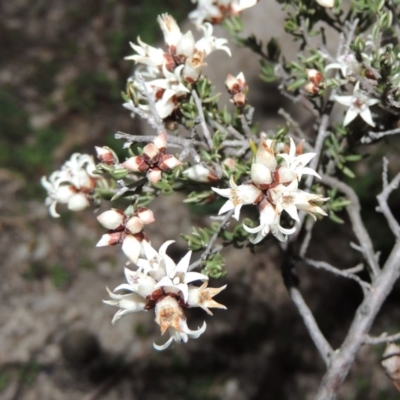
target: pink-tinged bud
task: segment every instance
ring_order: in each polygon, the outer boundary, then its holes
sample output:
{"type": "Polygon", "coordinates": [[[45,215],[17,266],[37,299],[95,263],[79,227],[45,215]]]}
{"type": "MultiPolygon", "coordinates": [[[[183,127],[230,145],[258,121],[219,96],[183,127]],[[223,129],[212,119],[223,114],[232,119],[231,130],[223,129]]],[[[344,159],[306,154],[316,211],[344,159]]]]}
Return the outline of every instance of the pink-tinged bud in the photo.
{"type": "Polygon", "coordinates": [[[101,239],[100,240],[96,245],[96,247],[101,247],[106,246],[115,245],[120,243],[124,234],[123,232],[115,232],[113,233],[109,233],[102,235],[101,239]]]}
{"type": "Polygon", "coordinates": [[[321,72],[315,69],[306,69],[307,76],[310,81],[311,82],[315,85],[318,86],[320,85],[323,79],[321,72]]]}
{"type": "Polygon", "coordinates": [[[140,219],[144,225],[147,225],[154,222],[155,220],[153,212],[151,210],[144,207],[138,208],[137,215],[140,219]]]}
{"type": "Polygon", "coordinates": [[[162,177],[162,171],[157,168],[155,168],[150,170],[149,170],[147,174],[147,177],[149,181],[155,184],[156,183],[160,181],[162,177]]]}
{"type": "Polygon", "coordinates": [[[246,84],[244,74],[241,72],[235,77],[230,74],[228,74],[225,84],[229,93],[232,95],[242,92],[246,89],[246,84]]]}
{"type": "Polygon", "coordinates": [[[234,94],[239,92],[239,86],[237,80],[233,75],[229,74],[228,75],[225,81],[225,85],[227,89],[230,94],[234,94]]]}
{"type": "Polygon", "coordinates": [[[159,150],[154,143],[148,143],[143,149],[143,157],[145,160],[154,161],[156,160],[160,152],[159,150]]]}
{"type": "Polygon", "coordinates": [[[262,164],[258,163],[253,163],[251,169],[251,179],[254,184],[259,185],[269,185],[272,181],[272,176],[271,172],[267,167],[262,164]]]}
{"type": "Polygon", "coordinates": [[[69,198],[68,203],[68,209],[72,211],[80,211],[90,206],[90,203],[87,197],[84,193],[76,193],[69,198]]]}
{"type": "Polygon", "coordinates": [[[143,172],[148,170],[148,165],[144,160],[142,156],[134,156],[136,157],[131,157],[123,163],[122,164],[123,167],[131,171],[136,172],[143,172]]]}
{"type": "Polygon", "coordinates": [[[126,222],[125,226],[133,235],[142,231],[144,225],[142,221],[141,221],[139,217],[133,216],[126,222]]]}
{"type": "Polygon", "coordinates": [[[157,149],[160,151],[164,150],[166,148],[167,140],[167,136],[165,131],[163,131],[155,138],[153,142],[157,149]]]}
{"type": "Polygon", "coordinates": [[[109,148],[105,146],[103,147],[99,147],[95,146],[95,149],[97,154],[97,158],[102,162],[108,165],[114,165],[116,162],[114,155],[109,149],[109,148]]]}
{"type": "Polygon", "coordinates": [[[314,85],[312,82],[308,82],[304,87],[304,88],[308,94],[314,95],[318,94],[319,90],[318,86],[314,85]]]}
{"type": "Polygon", "coordinates": [[[111,209],[100,214],[97,218],[101,225],[110,230],[114,230],[122,226],[124,218],[124,214],[123,211],[115,209],[111,209]]]}
{"type": "Polygon", "coordinates": [[[226,167],[230,170],[233,171],[236,167],[236,161],[234,159],[230,158],[226,158],[222,163],[222,165],[226,167]]]}
{"type": "Polygon", "coordinates": [[[242,107],[246,104],[247,100],[246,95],[243,93],[237,93],[231,98],[231,102],[237,107],[242,107]]]}
{"type": "Polygon", "coordinates": [[[162,171],[166,171],[167,170],[172,169],[182,164],[183,163],[174,157],[174,156],[166,154],[161,157],[160,158],[158,165],[158,166],[162,171]]]}
{"type": "Polygon", "coordinates": [[[132,235],[127,235],[123,241],[122,246],[122,250],[127,257],[134,263],[138,261],[141,251],[141,244],[137,238],[132,235]]]}
{"type": "Polygon", "coordinates": [[[220,179],[216,175],[206,168],[201,164],[197,164],[183,171],[183,174],[187,175],[188,178],[194,181],[208,183],[217,181],[220,179]]]}

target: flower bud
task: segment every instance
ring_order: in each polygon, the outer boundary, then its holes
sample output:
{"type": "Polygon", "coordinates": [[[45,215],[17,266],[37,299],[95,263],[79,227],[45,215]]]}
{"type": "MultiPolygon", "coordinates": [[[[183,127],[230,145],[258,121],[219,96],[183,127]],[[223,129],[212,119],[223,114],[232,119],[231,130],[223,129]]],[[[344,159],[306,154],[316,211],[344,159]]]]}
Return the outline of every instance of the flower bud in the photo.
{"type": "Polygon", "coordinates": [[[246,104],[247,100],[246,95],[243,93],[237,93],[231,98],[231,102],[237,107],[242,107],[246,104]]]}
{"type": "Polygon", "coordinates": [[[148,143],[143,149],[143,157],[145,160],[154,161],[156,160],[158,156],[160,151],[154,143],[148,143]]]}
{"type": "Polygon", "coordinates": [[[262,164],[258,163],[253,163],[251,169],[251,181],[257,185],[269,185],[272,181],[272,177],[271,172],[267,167],[262,164]]]}
{"type": "Polygon", "coordinates": [[[332,8],[334,5],[334,0],[316,0],[317,3],[321,6],[325,8],[332,8]]]}
{"type": "Polygon", "coordinates": [[[142,156],[134,156],[136,157],[131,157],[125,161],[122,165],[122,166],[130,171],[137,172],[143,172],[148,170],[148,165],[144,160],[142,156]]]}
{"type": "Polygon", "coordinates": [[[116,159],[115,154],[106,146],[101,147],[95,146],[95,149],[97,154],[97,158],[102,162],[108,165],[113,165],[119,161],[117,160],[116,159]]]}
{"type": "Polygon", "coordinates": [[[114,230],[120,227],[123,223],[124,215],[123,211],[116,209],[111,209],[100,214],[97,218],[101,225],[110,230],[114,230]]]}
{"type": "Polygon", "coordinates": [[[168,154],[166,154],[162,156],[158,164],[159,168],[164,171],[167,170],[172,169],[182,164],[183,163],[173,156],[168,154]]]}
{"type": "Polygon", "coordinates": [[[165,131],[162,131],[153,141],[153,142],[156,148],[160,151],[164,150],[166,148],[167,140],[167,136],[165,131]]]}
{"type": "Polygon", "coordinates": [[[125,225],[126,228],[133,234],[134,234],[138,233],[142,231],[144,225],[140,218],[136,216],[132,216],[134,217],[129,218],[125,225]]]}
{"type": "Polygon", "coordinates": [[[308,82],[304,87],[307,93],[314,95],[318,94],[319,90],[318,86],[317,86],[313,83],[312,82],[308,82]]]}
{"type": "Polygon", "coordinates": [[[124,234],[122,231],[121,232],[117,232],[109,233],[102,235],[102,236],[100,240],[96,245],[96,247],[101,247],[119,244],[121,241],[124,234]]]}
{"type": "Polygon", "coordinates": [[[144,225],[147,225],[154,222],[155,220],[153,212],[149,209],[144,207],[142,207],[138,209],[137,214],[138,218],[140,218],[140,219],[144,225]]]}
{"type": "Polygon", "coordinates": [[[156,168],[152,168],[154,169],[149,170],[147,174],[147,178],[148,178],[150,182],[154,184],[160,181],[162,177],[162,173],[160,169],[156,168]]]}
{"type": "Polygon", "coordinates": [[[323,79],[322,73],[319,71],[315,69],[306,69],[307,76],[308,78],[314,85],[319,86],[321,83],[323,79]]]}
{"type": "Polygon", "coordinates": [[[72,211],[80,211],[90,206],[90,203],[87,197],[84,193],[77,193],[73,195],[69,198],[68,205],[68,209],[72,211]]]}
{"type": "Polygon", "coordinates": [[[206,168],[201,164],[197,164],[183,171],[183,174],[187,176],[190,179],[197,182],[202,182],[206,183],[213,182],[217,181],[219,178],[209,170],[206,168]]]}
{"type": "Polygon", "coordinates": [[[122,250],[127,257],[134,263],[138,261],[141,251],[141,244],[137,238],[135,236],[131,235],[127,235],[123,241],[122,246],[122,250]]]}

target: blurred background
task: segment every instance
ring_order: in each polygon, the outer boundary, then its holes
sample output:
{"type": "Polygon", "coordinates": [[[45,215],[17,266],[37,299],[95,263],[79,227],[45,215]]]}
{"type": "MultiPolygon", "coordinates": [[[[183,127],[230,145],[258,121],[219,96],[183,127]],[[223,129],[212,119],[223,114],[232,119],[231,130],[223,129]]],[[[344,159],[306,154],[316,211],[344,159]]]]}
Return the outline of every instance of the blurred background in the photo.
{"type": "MultiPolygon", "coordinates": [[[[229,285],[216,299],[228,307],[227,311],[216,310],[213,318],[196,309],[187,312],[189,328],[195,329],[206,319],[207,331],[201,338],[160,353],[153,350],[152,342],[162,343],[152,312],[128,315],[112,327],[111,319],[116,309],[102,304],[101,300],[107,297],[105,286],[113,288],[124,281],[123,270],[124,260],[118,248],[94,248],[102,232],[91,210],[73,214],[63,210],[60,220],[51,219],[44,204],[45,193],[40,184],[40,178],[58,168],[75,151],[92,154],[94,145],[122,146],[112,136],[118,130],[138,135],[145,128],[122,107],[121,94],[133,65],[122,58],[132,53],[129,43],[139,35],[146,43],[157,44],[162,38],[156,20],[157,13],[169,12],[182,24],[193,5],[190,1],[169,0],[137,1],[93,0],[16,1],[0,3],[0,255],[0,398],[5,400],[152,399],[296,400],[312,398],[325,369],[284,287],[280,273],[281,254],[274,240],[270,238],[251,255],[248,249],[230,249],[226,252],[228,275],[215,286],[229,285]]],[[[299,265],[300,287],[324,332],[334,347],[340,345],[361,299],[357,284],[299,265]]],[[[221,86],[228,72],[235,75],[244,69],[250,88],[250,102],[256,106],[262,130],[282,122],[275,112],[286,102],[277,97],[277,88],[258,81],[258,60],[249,61],[249,51],[241,50],[229,64],[219,55],[211,56],[209,72],[221,86]]],[[[384,346],[363,348],[341,392],[341,398],[351,400],[392,400],[400,397],[379,365],[384,346]]],[[[317,224],[314,244],[310,250],[310,257],[327,261],[341,268],[353,267],[361,257],[347,245],[352,238],[345,226],[324,220],[324,224],[317,224]]],[[[147,231],[155,247],[207,220],[182,207],[180,196],[157,200],[152,208],[159,223],[147,231]]],[[[265,39],[283,35],[283,15],[278,5],[265,1],[243,15],[248,27],[265,39]]],[[[367,178],[357,183],[367,205],[373,211],[375,206],[370,197],[370,189],[379,185],[382,150],[377,146],[377,153],[368,164],[360,164],[358,172],[367,178]]],[[[386,330],[392,333],[400,331],[399,285],[376,322],[376,334],[386,330]]],[[[369,226],[373,226],[376,247],[387,251],[393,244],[383,221],[372,212],[366,216],[369,226]]],[[[185,243],[179,238],[170,255],[177,260],[186,252],[185,243]]],[[[294,55],[298,45],[286,40],[282,46],[294,55]]]]}

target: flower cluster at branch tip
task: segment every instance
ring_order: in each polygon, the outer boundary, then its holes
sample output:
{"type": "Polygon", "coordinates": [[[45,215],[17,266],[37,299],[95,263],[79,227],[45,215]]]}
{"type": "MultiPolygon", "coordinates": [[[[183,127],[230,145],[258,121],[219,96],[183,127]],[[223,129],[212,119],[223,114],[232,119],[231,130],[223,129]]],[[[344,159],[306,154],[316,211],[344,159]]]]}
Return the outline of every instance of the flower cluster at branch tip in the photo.
{"type": "Polygon", "coordinates": [[[130,292],[126,294],[117,294],[108,290],[111,299],[103,302],[120,308],[114,316],[113,323],[126,314],[144,310],[155,309],[155,321],[160,326],[161,334],[168,332],[171,337],[162,345],[153,344],[156,350],[165,350],[173,341],[180,342],[187,342],[189,338],[197,338],[206,330],[206,323],[196,330],[189,330],[184,313],[184,308],[197,307],[203,308],[208,314],[212,314],[209,308],[215,308],[226,309],[226,307],[214,301],[213,297],[223,290],[226,286],[218,288],[207,288],[208,277],[200,273],[190,271],[190,264],[191,250],[176,264],[166,253],[166,249],[174,241],[167,241],[160,248],[158,252],[147,242],[143,242],[143,256],[136,261],[137,270],[135,271],[125,268],[126,283],[119,285],[113,292],[124,290],[130,292]],[[199,287],[191,283],[197,281],[205,282],[199,287]]]}
{"type": "Polygon", "coordinates": [[[85,154],[74,153],[69,160],[65,162],[61,169],[52,173],[49,178],[42,177],[41,182],[42,186],[47,190],[47,196],[45,203],[49,208],[50,215],[55,218],[60,216],[56,210],[57,203],[63,204],[67,204],[68,209],[75,211],[80,211],[90,206],[95,201],[95,188],[100,182],[105,182],[99,175],[93,174],[96,167],[92,156],[85,154]]]}
{"type": "Polygon", "coordinates": [[[165,154],[167,142],[167,137],[165,132],[162,132],[150,143],[143,148],[143,154],[139,156],[131,157],[121,165],[128,170],[134,172],[146,172],[146,175],[150,182],[155,183],[159,182],[162,177],[162,172],[170,170],[182,164],[180,161],[170,154],[165,154]]]}
{"type": "Polygon", "coordinates": [[[131,110],[137,106],[145,112],[149,112],[149,106],[143,91],[143,87],[137,74],[140,74],[145,81],[146,90],[155,96],[155,105],[160,118],[164,119],[171,115],[179,106],[180,99],[186,97],[190,91],[187,84],[196,82],[199,78],[205,65],[205,58],[216,50],[224,50],[231,56],[229,48],[225,45],[227,40],[214,37],[212,24],[206,23],[200,26],[203,32],[203,37],[196,42],[191,30],[183,34],[173,17],[168,14],[163,14],[158,17],[158,21],[163,32],[165,41],[167,45],[167,51],[147,45],[138,38],[138,45],[131,43],[131,47],[135,50],[136,54],[125,58],[134,60],[136,64],[141,64],[143,68],[136,68],[134,76],[128,80],[128,93],[131,99],[125,103],[124,107],[131,110]]]}
{"type": "Polygon", "coordinates": [[[246,104],[247,100],[246,96],[248,89],[245,79],[244,74],[241,72],[235,77],[229,73],[225,81],[225,85],[231,97],[230,101],[237,107],[242,107],[246,104]]]}
{"type": "Polygon", "coordinates": [[[144,254],[143,246],[145,242],[149,242],[149,240],[143,231],[144,226],[156,221],[152,211],[141,206],[135,213],[129,213],[129,214],[117,209],[112,209],[104,212],[97,217],[98,221],[106,228],[110,230],[102,236],[96,246],[99,247],[115,245],[122,243],[122,249],[125,255],[134,263],[136,263],[140,256],[144,254]]]}
{"type": "Polygon", "coordinates": [[[310,175],[319,176],[313,169],[306,166],[315,155],[315,153],[308,153],[302,154],[302,145],[295,146],[294,141],[290,138],[290,149],[284,148],[282,153],[275,152],[281,145],[262,136],[260,144],[251,168],[251,182],[238,185],[230,177],[230,189],[211,188],[218,194],[229,199],[220,209],[219,215],[234,209],[234,218],[238,220],[242,206],[252,204],[257,205],[260,213],[260,225],[254,229],[243,225],[245,230],[256,235],[252,240],[253,243],[258,243],[267,236],[270,232],[281,241],[287,241],[287,236],[295,232],[296,226],[289,228],[282,227],[280,221],[283,210],[295,221],[299,222],[298,210],[306,211],[315,218],[315,214],[327,215],[315,202],[322,202],[328,200],[321,195],[308,193],[297,187],[303,175],[310,175]]]}
{"type": "Polygon", "coordinates": [[[189,18],[196,24],[201,24],[207,21],[216,24],[221,22],[226,18],[237,15],[242,11],[255,5],[260,0],[193,0],[191,1],[197,3],[197,9],[193,11],[189,14],[189,18]]]}

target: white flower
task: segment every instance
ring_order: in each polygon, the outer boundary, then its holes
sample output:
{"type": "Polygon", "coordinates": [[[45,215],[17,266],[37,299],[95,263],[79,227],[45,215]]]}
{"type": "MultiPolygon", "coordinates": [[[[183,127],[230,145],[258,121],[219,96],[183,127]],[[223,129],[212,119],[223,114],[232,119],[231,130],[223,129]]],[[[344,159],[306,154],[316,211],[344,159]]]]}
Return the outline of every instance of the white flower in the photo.
{"type": "Polygon", "coordinates": [[[169,340],[163,345],[157,345],[153,343],[154,349],[161,351],[167,348],[173,341],[186,343],[189,338],[197,338],[206,330],[206,323],[204,322],[201,328],[194,330],[189,329],[182,309],[179,305],[176,299],[170,296],[166,296],[156,304],[156,321],[159,325],[161,329],[161,333],[163,334],[167,331],[169,332],[170,336],[169,340]]]}
{"type": "MultiPolygon", "coordinates": [[[[279,175],[283,177],[284,173],[284,167],[288,168],[296,174],[298,180],[300,181],[303,174],[312,175],[320,178],[319,174],[313,169],[305,166],[315,157],[316,153],[307,153],[296,155],[296,146],[291,137],[290,139],[290,146],[289,153],[280,153],[279,156],[283,158],[285,162],[278,171],[279,175]]],[[[285,178],[279,181],[282,182],[289,182],[285,178]]]]}
{"type": "Polygon", "coordinates": [[[287,241],[287,236],[295,232],[296,227],[288,229],[284,228],[280,225],[280,217],[281,213],[278,212],[274,206],[268,200],[264,199],[259,205],[260,213],[260,225],[255,228],[251,228],[243,224],[243,228],[248,232],[253,234],[257,234],[251,241],[252,243],[257,244],[267,236],[270,232],[279,240],[283,242],[287,241]]]}
{"type": "Polygon", "coordinates": [[[219,194],[220,196],[229,198],[229,200],[223,205],[219,211],[218,215],[225,213],[233,209],[235,210],[233,216],[237,221],[239,218],[240,212],[242,205],[254,204],[262,193],[262,191],[255,186],[251,184],[245,184],[237,186],[233,180],[233,176],[230,177],[230,183],[231,189],[221,189],[212,187],[212,190],[219,194]]]}
{"type": "Polygon", "coordinates": [[[42,186],[47,190],[47,196],[45,203],[49,208],[50,215],[53,217],[59,217],[56,208],[57,203],[66,204],[71,211],[79,211],[88,207],[93,199],[92,195],[99,176],[93,173],[96,167],[92,156],[84,154],[75,153],[64,164],[59,171],[53,172],[47,180],[47,177],[42,177],[41,182],[42,186]]]}
{"type": "Polygon", "coordinates": [[[218,303],[212,298],[226,288],[227,284],[219,288],[207,288],[208,282],[209,281],[205,281],[201,287],[196,287],[192,285],[189,286],[188,300],[187,302],[190,307],[200,307],[210,315],[213,315],[209,308],[213,308],[226,309],[224,305],[218,303]]]}
{"type": "Polygon", "coordinates": [[[205,21],[209,21],[213,23],[219,23],[225,18],[229,16],[236,15],[242,11],[255,5],[259,0],[198,0],[197,2],[198,4],[197,9],[193,11],[189,14],[189,18],[196,24],[201,24],[205,21]]]}
{"type": "MultiPolygon", "coordinates": [[[[181,292],[184,302],[186,303],[188,299],[188,283],[199,280],[203,281],[208,280],[208,276],[197,272],[188,272],[189,263],[192,251],[189,251],[176,265],[174,262],[165,252],[166,248],[165,246],[161,252],[160,248],[160,255],[166,275],[157,283],[156,287],[162,287],[166,293],[177,293],[181,292]]],[[[173,242],[169,241],[168,245],[173,242]]]]}
{"type": "Polygon", "coordinates": [[[339,103],[349,107],[342,125],[346,126],[358,116],[358,115],[368,124],[375,127],[375,123],[373,122],[371,113],[369,107],[376,104],[381,101],[377,99],[373,99],[369,97],[363,92],[359,88],[361,82],[357,82],[354,88],[353,95],[349,96],[335,96],[335,100],[339,103]]]}
{"type": "Polygon", "coordinates": [[[361,64],[357,60],[353,53],[348,53],[337,58],[337,62],[331,63],[325,67],[325,71],[332,69],[340,69],[343,77],[346,78],[360,72],[361,68],[361,64]]]}
{"type": "Polygon", "coordinates": [[[297,185],[291,185],[287,186],[279,185],[278,186],[270,190],[271,199],[276,207],[276,212],[281,213],[284,209],[296,222],[300,222],[297,210],[302,210],[307,212],[315,218],[314,213],[317,213],[323,215],[327,215],[320,207],[314,204],[315,201],[324,201],[329,200],[321,195],[308,193],[297,188],[297,185]]]}

